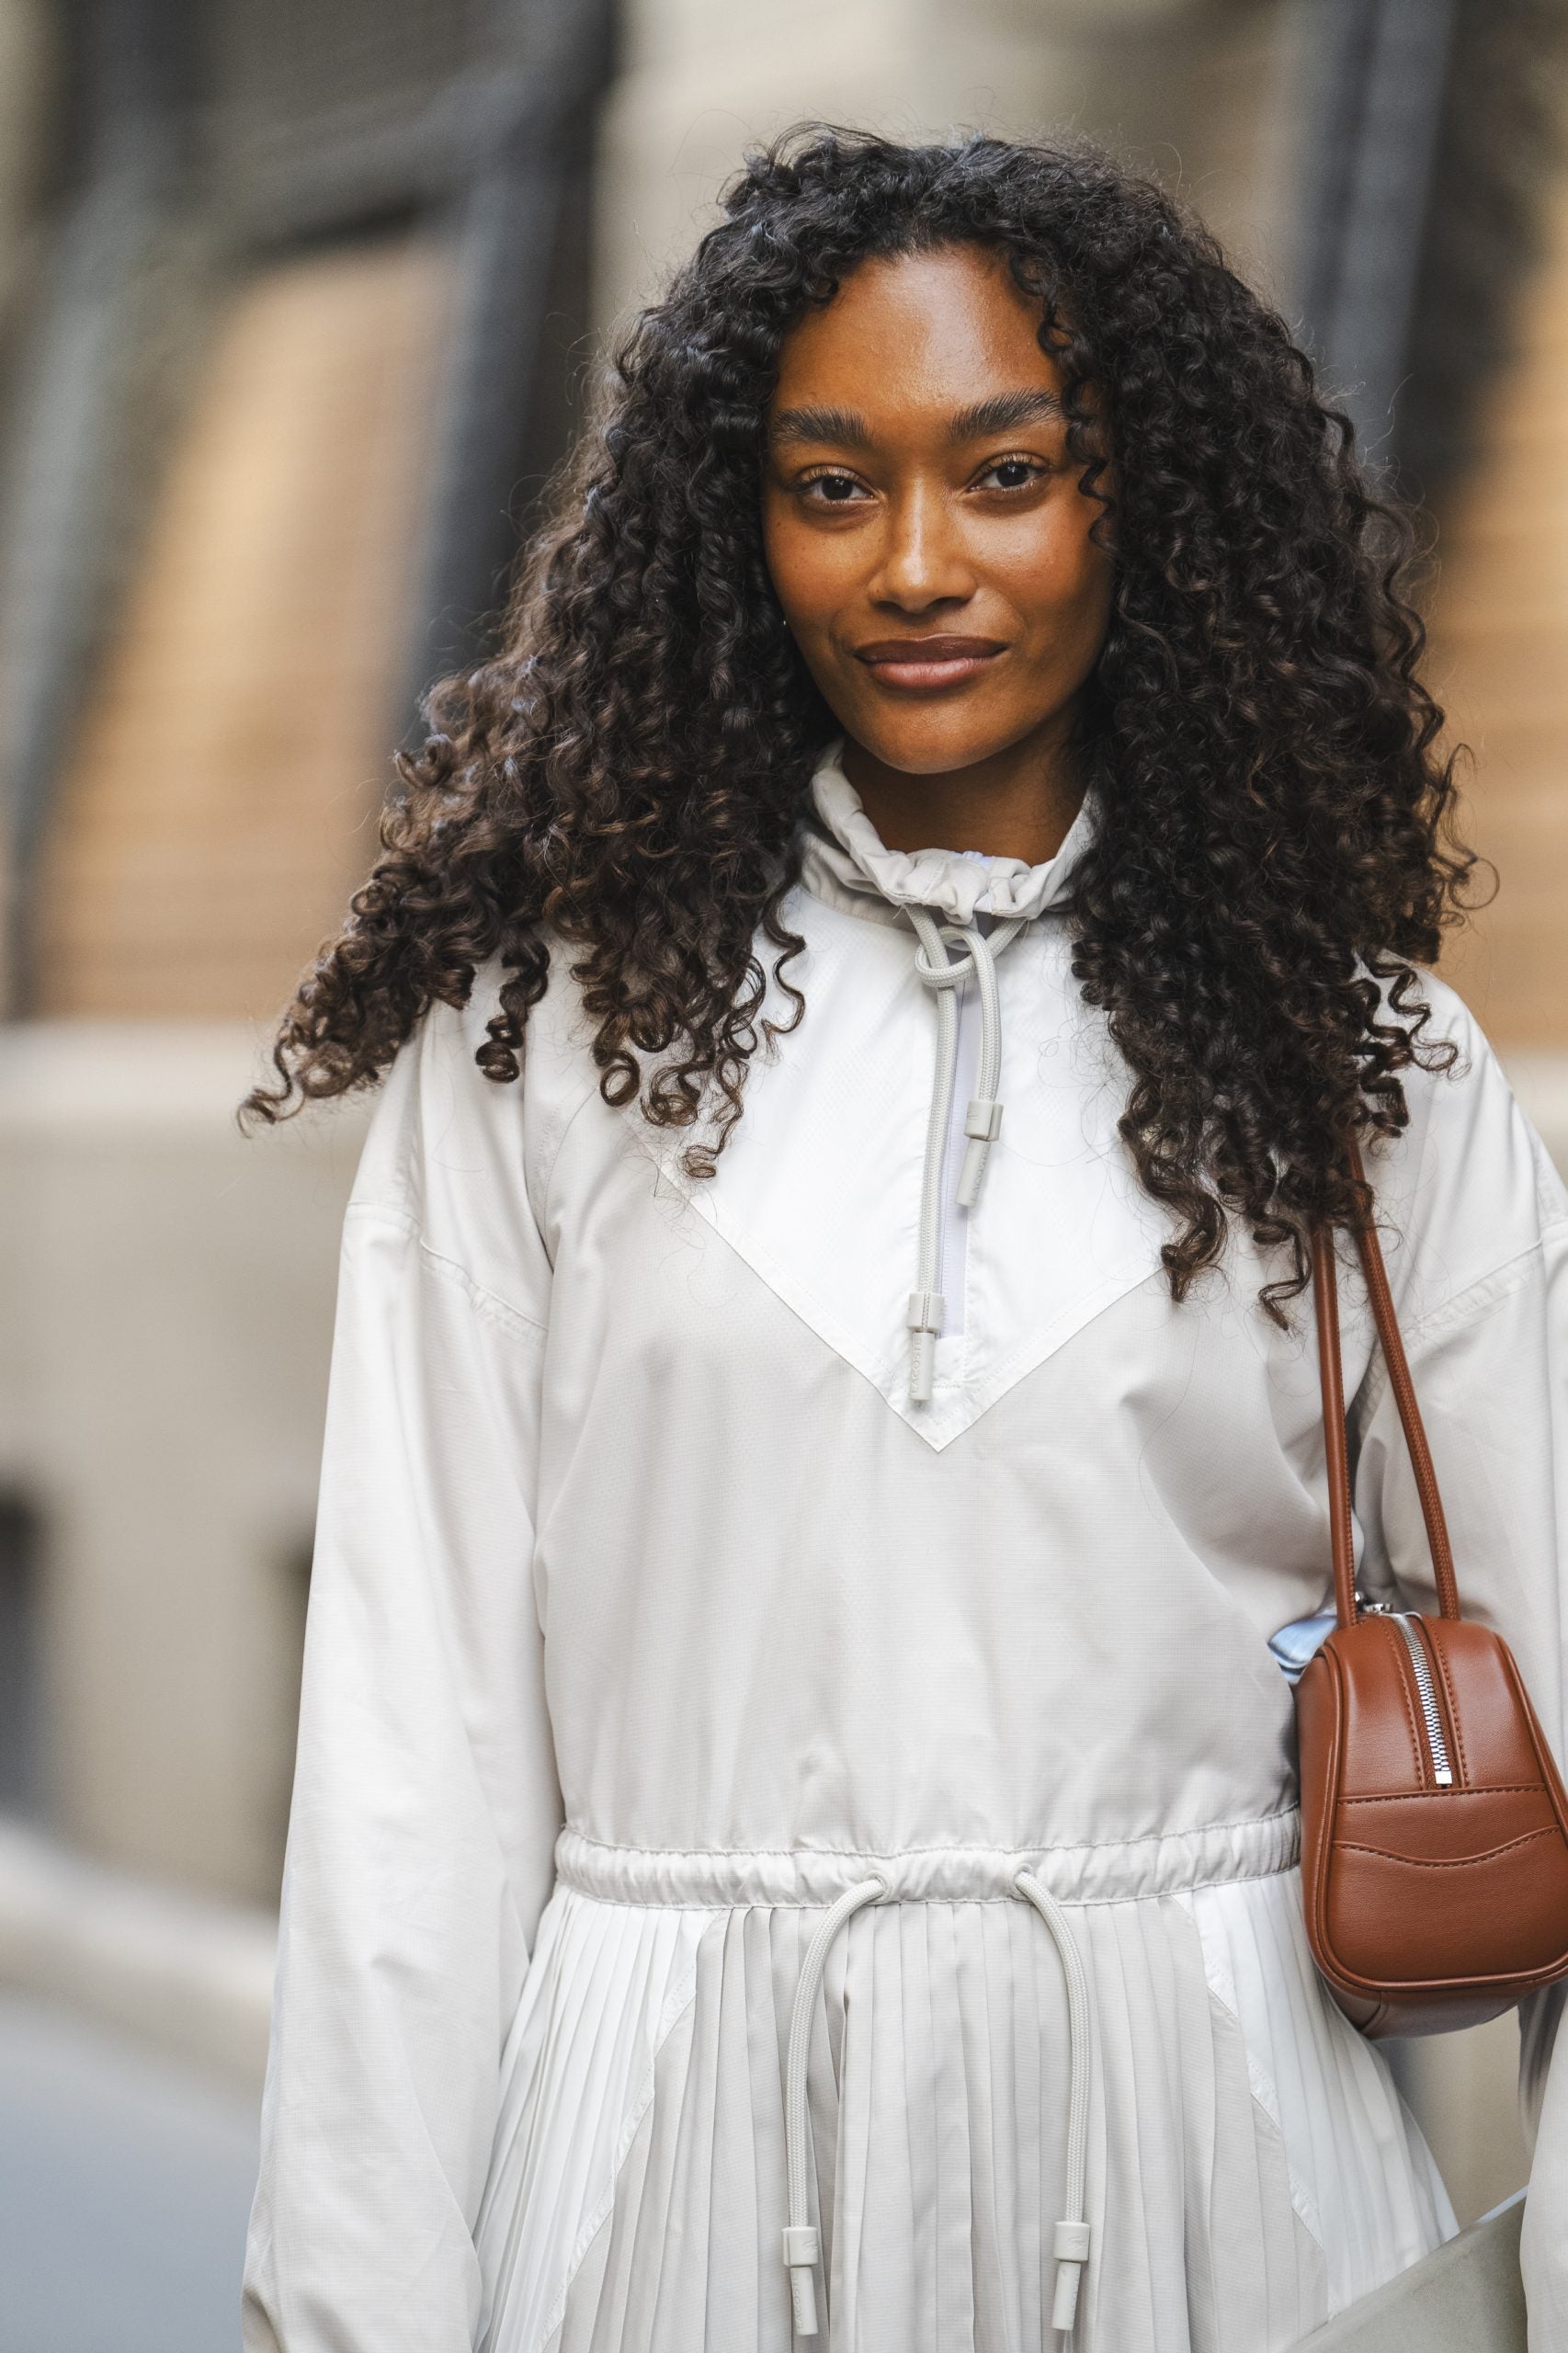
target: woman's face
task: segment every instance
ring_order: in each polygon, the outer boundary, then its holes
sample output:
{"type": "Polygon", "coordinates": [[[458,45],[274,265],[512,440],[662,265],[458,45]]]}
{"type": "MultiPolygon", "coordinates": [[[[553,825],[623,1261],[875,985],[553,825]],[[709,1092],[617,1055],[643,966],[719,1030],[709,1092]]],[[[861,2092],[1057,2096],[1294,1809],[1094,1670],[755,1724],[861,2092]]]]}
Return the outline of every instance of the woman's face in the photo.
{"type": "Polygon", "coordinates": [[[891,769],[934,775],[992,759],[1034,738],[1060,744],[1105,638],[1111,588],[1111,560],[1089,535],[1101,506],[1078,488],[1080,467],[1068,457],[1058,369],[1038,344],[1039,313],[1015,285],[1004,260],[980,249],[958,247],[860,265],[824,308],[809,313],[786,338],[770,410],[763,515],[767,560],[785,617],[814,680],[849,737],[891,769]]]}

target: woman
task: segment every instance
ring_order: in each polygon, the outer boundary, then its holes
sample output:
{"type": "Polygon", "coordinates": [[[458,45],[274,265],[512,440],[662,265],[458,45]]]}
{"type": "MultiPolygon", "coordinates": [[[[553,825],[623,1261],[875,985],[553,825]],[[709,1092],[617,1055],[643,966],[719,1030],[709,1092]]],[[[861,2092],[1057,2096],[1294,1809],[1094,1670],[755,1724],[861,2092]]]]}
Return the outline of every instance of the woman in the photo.
{"type": "MultiPolygon", "coordinates": [[[[1463,1006],[1427,972],[1470,867],[1443,839],[1452,790],[1394,566],[1400,541],[1283,327],[1160,193],[1096,158],[987,141],[919,149],[820,131],[752,159],[694,258],[624,343],[609,403],[491,665],[438,690],[380,864],[285,1019],[265,1118],[389,1074],[347,1220],[246,2341],[295,2353],[786,2353],[796,2336],[868,2353],[996,2353],[1072,2341],[1085,2353],[1282,2348],[1451,2230],[1443,2187],[1385,2068],[1321,1989],[1302,1933],[1290,1693],[1267,1639],[1321,1605],[1329,1572],[1324,1456],[1306,1274],[1312,1230],[1358,1211],[1345,1147],[1362,1136],[1471,1608],[1508,1634],[1560,1736],[1565,1195],[1463,1006]]],[[[1363,1583],[1431,1594],[1414,1492],[1348,1252],[1345,1284],[1363,1583]]],[[[1527,2257],[1540,2342],[1566,2341],[1568,2268],[1555,2233],[1568,2127],[1562,2070],[1550,2093],[1527,2257]]],[[[1542,2083],[1554,2010],[1537,2000],[1528,2078],[1542,2083]]]]}

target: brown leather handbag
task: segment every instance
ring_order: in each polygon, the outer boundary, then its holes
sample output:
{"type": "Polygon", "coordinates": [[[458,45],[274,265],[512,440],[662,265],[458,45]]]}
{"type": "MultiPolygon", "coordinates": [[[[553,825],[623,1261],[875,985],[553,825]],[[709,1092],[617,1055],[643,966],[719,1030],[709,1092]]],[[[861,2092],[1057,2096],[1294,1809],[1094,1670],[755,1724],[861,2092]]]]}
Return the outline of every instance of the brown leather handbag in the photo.
{"type": "Polygon", "coordinates": [[[1371,2038],[1443,2031],[1490,2018],[1568,1972],[1568,1797],[1509,1649],[1498,1634],[1462,1618],[1448,1529],[1375,1229],[1369,1221],[1355,1236],[1416,1483],[1441,1609],[1438,1616],[1363,1608],[1356,1592],[1334,1237],[1321,1233],[1314,1251],[1314,1286],[1328,1469],[1336,1625],[1303,1671],[1296,1688],[1306,1927],[1315,1961],[1344,2012],[1371,2038]]]}

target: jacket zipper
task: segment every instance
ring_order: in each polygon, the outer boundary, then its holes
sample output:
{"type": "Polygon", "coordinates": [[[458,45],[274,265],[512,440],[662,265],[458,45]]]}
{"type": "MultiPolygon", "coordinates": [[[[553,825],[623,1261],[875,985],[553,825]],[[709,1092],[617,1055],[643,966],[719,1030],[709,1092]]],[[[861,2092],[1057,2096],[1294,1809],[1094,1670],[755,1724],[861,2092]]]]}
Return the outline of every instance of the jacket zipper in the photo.
{"type": "Polygon", "coordinates": [[[1452,1787],[1454,1779],[1449,1750],[1442,1726],[1431,1668],[1421,1636],[1416,1630],[1415,1612],[1392,1613],[1408,1647],[1426,1734],[1434,1781],[1437,1787],[1452,1787]]]}

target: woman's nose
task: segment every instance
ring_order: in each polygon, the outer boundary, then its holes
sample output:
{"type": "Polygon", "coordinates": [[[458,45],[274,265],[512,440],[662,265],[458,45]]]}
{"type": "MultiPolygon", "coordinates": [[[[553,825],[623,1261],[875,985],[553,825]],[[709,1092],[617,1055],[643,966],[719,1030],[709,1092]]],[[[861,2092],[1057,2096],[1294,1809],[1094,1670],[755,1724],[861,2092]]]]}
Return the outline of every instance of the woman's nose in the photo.
{"type": "Polygon", "coordinates": [[[939,489],[917,485],[890,502],[881,550],[869,588],[873,600],[910,611],[923,610],[935,603],[967,600],[975,585],[949,499],[939,489]]]}

